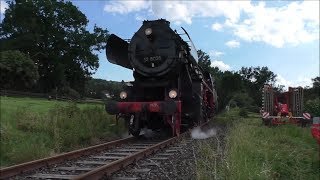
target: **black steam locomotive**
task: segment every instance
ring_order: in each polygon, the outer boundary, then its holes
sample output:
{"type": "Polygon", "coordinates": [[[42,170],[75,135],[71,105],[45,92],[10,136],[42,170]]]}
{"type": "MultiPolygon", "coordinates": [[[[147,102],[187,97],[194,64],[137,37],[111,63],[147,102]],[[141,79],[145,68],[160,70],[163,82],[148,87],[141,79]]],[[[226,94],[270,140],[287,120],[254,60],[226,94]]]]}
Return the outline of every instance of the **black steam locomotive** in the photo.
{"type": "MultiPolygon", "coordinates": [[[[107,112],[124,118],[128,125],[129,133],[135,136],[139,136],[141,128],[146,128],[158,131],[167,131],[173,135],[179,135],[181,131],[190,127],[198,125],[205,121],[213,115],[217,107],[217,96],[214,87],[214,81],[209,72],[203,71],[197,62],[197,53],[191,54],[191,46],[175,31],[170,28],[170,22],[162,19],[153,21],[144,21],[142,25],[129,42],[122,39],[113,34],[109,38],[107,42],[106,52],[107,58],[110,62],[132,70],[135,81],[126,83],[123,90],[120,94],[121,102],[110,102],[106,103],[106,110],[107,112]]],[[[189,36],[186,31],[182,28],[187,36],[189,36]]]]}

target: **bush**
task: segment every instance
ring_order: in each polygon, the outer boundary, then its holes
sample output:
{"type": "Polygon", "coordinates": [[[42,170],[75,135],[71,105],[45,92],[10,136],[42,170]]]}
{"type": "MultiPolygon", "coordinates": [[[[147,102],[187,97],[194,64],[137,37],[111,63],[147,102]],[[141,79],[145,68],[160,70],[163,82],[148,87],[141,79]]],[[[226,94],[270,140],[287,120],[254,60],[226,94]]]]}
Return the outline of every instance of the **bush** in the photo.
{"type": "Polygon", "coordinates": [[[258,106],[252,105],[248,107],[248,111],[258,113],[260,112],[260,108],[258,106]]]}
{"type": "Polygon", "coordinates": [[[239,112],[239,116],[244,117],[244,118],[248,117],[248,113],[247,109],[243,108],[241,108],[239,112]]]}
{"type": "Polygon", "coordinates": [[[235,93],[232,98],[231,100],[235,101],[238,107],[242,108],[243,107],[250,107],[254,102],[253,98],[248,95],[248,93],[235,93]]]}
{"type": "Polygon", "coordinates": [[[305,112],[307,112],[311,114],[312,116],[316,116],[319,117],[320,115],[320,100],[319,98],[315,98],[317,99],[309,100],[307,101],[305,105],[305,112]]]}
{"type": "Polygon", "coordinates": [[[59,94],[61,94],[63,96],[67,96],[69,98],[74,99],[72,100],[80,99],[81,96],[80,95],[77,91],[73,89],[68,86],[64,87],[61,89],[61,90],[59,94]]]}
{"type": "Polygon", "coordinates": [[[113,116],[107,114],[102,106],[92,106],[92,105],[81,108],[78,107],[76,103],[68,103],[70,104],[56,105],[47,113],[39,113],[32,111],[29,107],[25,108],[18,108],[13,114],[13,119],[17,120],[11,125],[2,122],[0,131],[1,135],[1,144],[0,149],[1,159],[1,165],[24,162],[51,155],[54,153],[58,153],[71,150],[101,142],[101,140],[109,140],[121,137],[125,129],[124,123],[120,121],[118,126],[113,126],[115,123],[113,116]]]}
{"type": "Polygon", "coordinates": [[[39,78],[37,67],[33,61],[29,56],[19,51],[4,51],[0,53],[0,87],[3,88],[7,88],[19,90],[27,88],[31,88],[36,82],[39,78]]]}

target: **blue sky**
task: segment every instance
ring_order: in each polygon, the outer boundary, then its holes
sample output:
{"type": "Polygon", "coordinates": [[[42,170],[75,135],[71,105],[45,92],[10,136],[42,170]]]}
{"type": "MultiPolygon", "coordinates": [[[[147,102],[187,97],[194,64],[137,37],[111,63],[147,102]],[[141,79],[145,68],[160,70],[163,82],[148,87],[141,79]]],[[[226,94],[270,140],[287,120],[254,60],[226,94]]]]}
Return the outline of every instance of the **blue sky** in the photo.
{"type": "MultiPolygon", "coordinates": [[[[210,54],[212,61],[212,66],[216,66],[223,70],[230,70],[237,71],[243,66],[247,67],[252,66],[268,66],[272,71],[278,75],[278,83],[287,86],[302,86],[311,85],[311,79],[319,75],[319,1],[255,1],[253,2],[247,1],[145,1],[141,0],[137,1],[90,1],[83,0],[79,1],[71,1],[89,18],[89,29],[95,24],[106,29],[122,38],[130,39],[141,25],[143,20],[151,20],[160,18],[164,18],[170,21],[173,29],[181,30],[181,26],[187,30],[191,37],[197,49],[201,49],[210,54]]],[[[106,58],[104,50],[99,55],[100,66],[97,72],[93,76],[97,78],[120,81],[123,80],[133,80],[132,72],[121,67],[109,63],[106,58]]],[[[1,1],[1,14],[6,5],[1,1]]]]}

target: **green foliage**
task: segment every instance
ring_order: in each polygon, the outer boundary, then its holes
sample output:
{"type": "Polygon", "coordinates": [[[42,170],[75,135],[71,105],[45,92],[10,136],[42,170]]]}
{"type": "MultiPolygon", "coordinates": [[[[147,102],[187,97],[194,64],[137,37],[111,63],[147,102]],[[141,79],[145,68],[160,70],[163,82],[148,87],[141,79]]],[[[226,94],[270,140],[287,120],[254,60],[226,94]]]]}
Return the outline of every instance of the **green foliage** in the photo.
{"type": "Polygon", "coordinates": [[[12,1],[8,2],[10,7],[5,11],[4,18],[0,26],[0,46],[5,50],[17,49],[24,53],[28,53],[33,61],[37,64],[40,77],[37,88],[39,91],[48,92],[56,88],[60,89],[64,87],[69,87],[83,94],[85,81],[99,67],[97,54],[92,53],[95,51],[99,51],[105,48],[106,40],[108,36],[108,31],[94,25],[93,32],[87,31],[88,20],[84,14],[75,6],[70,1],[54,0],[46,0],[42,1],[34,0],[23,0],[18,2],[12,1]]]}
{"type": "Polygon", "coordinates": [[[266,67],[261,67],[257,66],[259,67],[252,67],[246,68],[248,67],[242,67],[239,73],[243,78],[244,80],[248,81],[252,81],[255,86],[260,88],[265,84],[274,84],[276,79],[276,74],[275,74],[266,67]]]}
{"type": "Polygon", "coordinates": [[[232,96],[232,100],[234,100],[236,102],[237,106],[243,108],[241,107],[246,107],[246,108],[250,107],[253,103],[253,99],[247,94],[249,93],[236,92],[238,93],[236,93],[232,96]]]}
{"type": "Polygon", "coordinates": [[[317,99],[309,100],[307,101],[305,105],[305,112],[307,112],[311,114],[313,116],[320,117],[320,100],[319,98],[315,98],[317,99]]]}
{"type": "Polygon", "coordinates": [[[197,159],[197,175],[198,179],[318,179],[320,175],[320,164],[318,156],[319,150],[316,140],[312,138],[309,128],[303,128],[292,125],[279,126],[274,128],[269,128],[261,125],[261,120],[258,114],[249,114],[249,117],[244,119],[237,116],[238,110],[233,109],[218,115],[219,120],[225,119],[225,123],[229,124],[230,117],[243,120],[235,122],[227,132],[226,137],[222,140],[220,135],[206,140],[207,141],[197,143],[199,156],[197,159]]]}
{"type": "Polygon", "coordinates": [[[71,150],[98,143],[102,140],[114,139],[121,136],[124,131],[124,124],[120,121],[118,126],[115,126],[115,121],[114,117],[109,115],[105,112],[104,107],[100,105],[78,104],[62,102],[50,101],[40,99],[20,98],[15,98],[1,97],[1,135],[0,156],[1,166],[28,161],[62,152],[71,150]]]}
{"type": "Polygon", "coordinates": [[[287,125],[274,128],[268,128],[260,124],[261,119],[250,118],[236,124],[228,136],[227,141],[227,158],[224,165],[225,173],[221,175],[224,176],[228,179],[317,179],[320,175],[318,170],[319,168],[318,149],[316,141],[310,136],[310,129],[287,125]]]}
{"type": "Polygon", "coordinates": [[[198,149],[196,160],[196,179],[200,180],[204,180],[219,179],[218,177],[220,177],[217,175],[221,174],[219,167],[218,169],[219,164],[221,164],[221,146],[220,141],[215,139],[216,138],[211,138],[205,141],[198,141],[194,142],[196,143],[195,147],[199,148],[198,149]]]}
{"type": "Polygon", "coordinates": [[[106,98],[106,95],[104,94],[109,94],[110,97],[114,99],[116,99],[118,98],[121,91],[122,89],[123,91],[122,83],[113,81],[108,81],[101,79],[95,79],[93,78],[87,82],[85,94],[88,97],[100,99],[101,98],[106,98]]]}
{"type": "Polygon", "coordinates": [[[30,88],[35,84],[39,77],[37,70],[37,66],[34,63],[30,58],[29,56],[24,54],[19,51],[3,51],[1,52],[0,53],[0,69],[1,73],[0,76],[0,86],[1,88],[21,90],[21,89],[30,88]]]}
{"type": "Polygon", "coordinates": [[[254,103],[254,99],[247,94],[249,93],[241,92],[238,92],[234,93],[231,99],[228,104],[231,106],[229,107],[238,107],[243,108],[251,112],[259,112],[259,107],[254,103]]]}
{"type": "Polygon", "coordinates": [[[246,108],[241,108],[239,112],[239,116],[242,117],[246,118],[247,116],[248,118],[248,112],[246,108]]]}
{"type": "Polygon", "coordinates": [[[66,96],[72,99],[80,99],[81,96],[80,95],[77,91],[69,87],[64,87],[60,90],[62,91],[58,94],[64,95],[62,96],[66,96]]]}
{"type": "MultiPolygon", "coordinates": [[[[257,66],[259,67],[252,67],[246,68],[248,67],[242,67],[240,71],[238,72],[241,76],[243,81],[246,92],[254,99],[255,106],[261,106],[262,101],[261,100],[261,91],[260,91],[264,85],[265,84],[270,84],[274,85],[276,80],[276,74],[275,74],[266,67],[261,67],[257,66]]],[[[279,91],[280,89],[282,87],[279,87],[279,91]]]]}
{"type": "MultiPolygon", "coordinates": [[[[205,70],[211,73],[211,74],[215,80],[215,87],[217,91],[219,98],[218,100],[219,104],[219,111],[223,110],[230,102],[234,103],[241,107],[244,106],[249,110],[253,112],[258,112],[261,105],[261,94],[260,89],[267,83],[274,84],[275,82],[276,75],[266,67],[250,67],[248,68],[244,67],[238,72],[225,71],[225,72],[220,71],[218,67],[211,67],[211,63],[210,56],[206,53],[201,50],[198,51],[199,61],[199,65],[205,70]]],[[[279,90],[281,90],[282,86],[279,86],[279,90]]]]}
{"type": "Polygon", "coordinates": [[[312,87],[306,87],[304,90],[304,103],[305,103],[309,100],[313,100],[317,98],[320,98],[320,77],[316,77],[312,79],[313,85],[312,87]]]}
{"type": "Polygon", "coordinates": [[[208,54],[201,50],[198,50],[197,52],[199,59],[198,58],[198,63],[201,68],[206,71],[210,71],[209,70],[211,67],[211,63],[210,56],[208,54]]]}
{"type": "Polygon", "coordinates": [[[319,76],[317,77],[316,77],[312,79],[313,83],[313,88],[317,88],[319,93],[320,88],[320,76],[319,76]]]}
{"type": "Polygon", "coordinates": [[[235,123],[236,123],[240,120],[239,115],[239,111],[241,110],[237,107],[235,108],[230,108],[230,110],[225,110],[219,113],[215,118],[215,122],[219,124],[221,124],[225,126],[231,126],[235,123]]]}

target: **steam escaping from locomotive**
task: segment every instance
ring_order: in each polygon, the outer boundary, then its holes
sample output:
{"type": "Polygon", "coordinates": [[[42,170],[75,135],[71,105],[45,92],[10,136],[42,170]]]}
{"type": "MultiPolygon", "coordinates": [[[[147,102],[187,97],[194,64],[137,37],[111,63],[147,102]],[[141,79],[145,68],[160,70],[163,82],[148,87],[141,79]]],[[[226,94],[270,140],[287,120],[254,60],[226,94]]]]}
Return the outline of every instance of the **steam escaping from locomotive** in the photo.
{"type": "Polygon", "coordinates": [[[212,128],[204,130],[199,127],[197,127],[191,130],[191,135],[192,139],[205,139],[215,136],[217,132],[215,128],[212,127],[212,128]]]}
{"type": "Polygon", "coordinates": [[[107,112],[125,120],[131,135],[139,136],[142,129],[149,129],[159,132],[168,132],[168,134],[177,135],[189,128],[207,121],[215,113],[217,106],[217,97],[214,85],[214,81],[209,72],[204,71],[197,63],[198,58],[196,53],[192,53],[195,48],[187,32],[183,29],[184,33],[189,39],[190,45],[178,34],[176,30],[172,30],[168,21],[162,19],[151,21],[144,21],[142,25],[129,41],[127,41],[113,34],[109,38],[107,42],[106,53],[109,62],[133,70],[134,81],[123,85],[123,89],[119,95],[120,100],[117,102],[106,102],[106,109],[107,112]]]}

